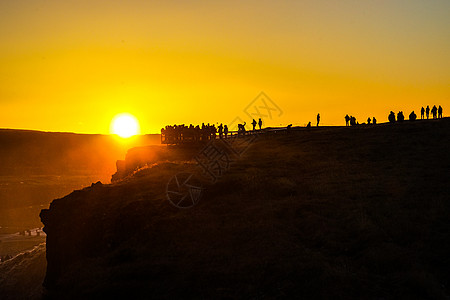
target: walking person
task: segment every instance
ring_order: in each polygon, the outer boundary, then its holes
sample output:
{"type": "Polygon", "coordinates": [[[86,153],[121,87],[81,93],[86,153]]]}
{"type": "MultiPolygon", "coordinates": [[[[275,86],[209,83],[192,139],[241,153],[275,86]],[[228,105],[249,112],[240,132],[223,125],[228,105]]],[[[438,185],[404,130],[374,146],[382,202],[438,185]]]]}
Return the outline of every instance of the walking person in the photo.
{"type": "Polygon", "coordinates": [[[318,113],[317,116],[317,128],[319,126],[320,118],[320,113],[318,113]]]}
{"type": "Polygon", "coordinates": [[[262,127],[262,125],[263,123],[261,118],[260,117],[258,122],[259,128],[260,131],[262,127]]]}
{"type": "Polygon", "coordinates": [[[255,131],[257,123],[255,119],[254,118],[252,122],[253,130],[254,131],[255,131]]]}
{"type": "Polygon", "coordinates": [[[429,119],[429,117],[430,109],[428,105],[427,104],[426,111],[426,118],[429,119]]]}
{"type": "Polygon", "coordinates": [[[438,112],[438,118],[442,118],[443,116],[443,110],[441,106],[442,105],[439,105],[438,112]]]}
{"type": "Polygon", "coordinates": [[[425,110],[423,106],[421,109],[421,119],[424,119],[424,116],[425,110]]]}

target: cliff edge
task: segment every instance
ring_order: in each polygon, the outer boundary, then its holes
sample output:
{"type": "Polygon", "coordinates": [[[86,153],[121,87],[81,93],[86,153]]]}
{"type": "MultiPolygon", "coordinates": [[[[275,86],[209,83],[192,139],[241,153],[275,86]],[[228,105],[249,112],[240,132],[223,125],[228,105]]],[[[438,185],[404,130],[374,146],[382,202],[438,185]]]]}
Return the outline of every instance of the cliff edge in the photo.
{"type": "Polygon", "coordinates": [[[175,174],[195,172],[198,168],[193,161],[156,161],[109,185],[98,183],[53,201],[48,209],[42,210],[41,217],[47,237],[47,270],[45,285],[48,297],[79,298],[108,297],[175,298],[282,298],[294,296],[308,298],[444,298],[449,296],[450,272],[449,194],[450,164],[450,119],[345,128],[315,128],[270,136],[262,136],[212,184],[204,184],[202,196],[196,205],[188,209],[180,209],[170,204],[166,197],[167,184],[175,174]]]}

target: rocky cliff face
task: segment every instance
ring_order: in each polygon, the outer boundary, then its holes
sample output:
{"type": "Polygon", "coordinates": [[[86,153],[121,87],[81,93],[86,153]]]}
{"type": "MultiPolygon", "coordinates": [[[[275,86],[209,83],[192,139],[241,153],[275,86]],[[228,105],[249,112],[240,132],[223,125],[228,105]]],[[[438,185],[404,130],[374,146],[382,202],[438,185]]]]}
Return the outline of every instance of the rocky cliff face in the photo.
{"type": "Polygon", "coordinates": [[[112,175],[111,181],[114,182],[118,181],[130,175],[134,172],[139,169],[153,164],[167,161],[178,162],[189,161],[201,149],[202,145],[167,146],[157,145],[151,145],[153,146],[137,147],[128,150],[126,155],[125,160],[117,160],[116,165],[117,170],[115,174],[112,175]]]}
{"type": "Polygon", "coordinates": [[[259,139],[240,160],[235,161],[231,167],[214,185],[205,183],[203,196],[197,205],[189,209],[177,209],[166,200],[167,181],[178,172],[194,172],[195,166],[186,162],[162,162],[152,165],[110,185],[97,184],[53,201],[50,208],[42,211],[41,217],[47,237],[47,272],[45,282],[48,294],[57,298],[130,297],[153,298],[277,298],[286,297],[327,298],[416,298],[444,298],[448,294],[450,265],[446,258],[450,251],[449,212],[450,121],[407,123],[395,126],[318,129],[259,139]]]}

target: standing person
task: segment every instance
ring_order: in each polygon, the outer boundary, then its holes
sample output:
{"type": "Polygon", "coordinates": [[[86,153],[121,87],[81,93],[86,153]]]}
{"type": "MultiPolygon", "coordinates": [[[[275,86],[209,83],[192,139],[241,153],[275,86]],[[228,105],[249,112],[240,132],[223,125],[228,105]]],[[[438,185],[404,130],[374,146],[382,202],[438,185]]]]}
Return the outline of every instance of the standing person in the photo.
{"type": "Polygon", "coordinates": [[[252,122],[253,130],[254,131],[255,131],[257,123],[255,119],[254,118],[252,122]]]}
{"type": "Polygon", "coordinates": [[[442,105],[439,105],[438,112],[438,118],[442,118],[443,116],[443,110],[441,106],[442,105]]]}
{"type": "Polygon", "coordinates": [[[347,113],[345,117],[346,125],[346,126],[350,126],[349,125],[350,118],[347,113]]]}
{"type": "Polygon", "coordinates": [[[223,127],[222,122],[218,127],[219,139],[222,139],[223,131],[223,127]]]}
{"type": "Polygon", "coordinates": [[[376,125],[377,123],[377,121],[375,117],[371,118],[373,119],[373,125],[376,125]]]}
{"type": "Polygon", "coordinates": [[[216,139],[217,128],[216,128],[214,124],[211,126],[211,133],[212,139],[216,139]]]}
{"type": "Polygon", "coordinates": [[[421,119],[424,119],[424,116],[425,110],[423,106],[421,109],[421,119]]]}
{"type": "Polygon", "coordinates": [[[228,129],[227,125],[224,125],[224,132],[225,140],[227,138],[228,130],[228,129]]]}
{"type": "Polygon", "coordinates": [[[260,131],[262,127],[262,125],[263,123],[261,118],[259,118],[258,124],[259,126],[260,131]]]}
{"type": "Polygon", "coordinates": [[[317,116],[317,128],[319,126],[320,118],[320,113],[318,113],[317,116]]]}
{"type": "Polygon", "coordinates": [[[367,120],[369,126],[371,124],[371,120],[370,116],[367,120]]]}
{"type": "Polygon", "coordinates": [[[433,119],[437,118],[437,106],[436,108],[435,104],[431,110],[432,116],[433,114],[433,119]]]}
{"type": "Polygon", "coordinates": [[[429,117],[430,109],[428,105],[427,104],[426,111],[426,118],[429,119],[429,117]]]}

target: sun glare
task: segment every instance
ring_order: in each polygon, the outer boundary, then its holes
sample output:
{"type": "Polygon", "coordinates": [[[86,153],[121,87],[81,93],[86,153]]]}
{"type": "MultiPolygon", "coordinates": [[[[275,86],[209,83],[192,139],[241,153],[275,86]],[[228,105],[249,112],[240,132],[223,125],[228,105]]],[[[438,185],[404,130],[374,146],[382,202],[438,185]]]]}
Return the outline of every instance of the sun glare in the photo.
{"type": "Polygon", "coordinates": [[[139,124],[137,120],[133,115],[125,113],[118,115],[114,117],[111,123],[111,133],[116,134],[121,137],[123,138],[127,138],[140,133],[140,131],[139,124]]]}

